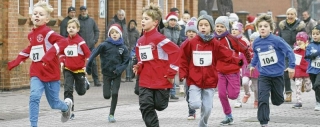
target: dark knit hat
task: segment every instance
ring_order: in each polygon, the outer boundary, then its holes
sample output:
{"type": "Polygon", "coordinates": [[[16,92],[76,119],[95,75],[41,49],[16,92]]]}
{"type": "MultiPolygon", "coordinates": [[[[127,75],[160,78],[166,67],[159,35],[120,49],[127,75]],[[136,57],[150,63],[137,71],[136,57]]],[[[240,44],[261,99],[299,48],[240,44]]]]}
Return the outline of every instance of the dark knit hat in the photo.
{"type": "Polygon", "coordinates": [[[68,9],[68,13],[72,11],[75,11],[75,7],[70,6],[68,9]]]}
{"type": "Polygon", "coordinates": [[[320,24],[316,25],[313,29],[319,30],[320,32],[320,24]]]}

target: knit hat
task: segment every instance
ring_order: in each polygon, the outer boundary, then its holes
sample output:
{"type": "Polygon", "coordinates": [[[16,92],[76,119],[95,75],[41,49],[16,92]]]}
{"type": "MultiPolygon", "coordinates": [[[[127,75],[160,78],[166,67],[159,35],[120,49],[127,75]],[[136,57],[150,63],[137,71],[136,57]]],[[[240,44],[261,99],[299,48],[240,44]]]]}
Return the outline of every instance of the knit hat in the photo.
{"type": "Polygon", "coordinates": [[[204,19],[208,21],[210,25],[211,29],[211,31],[214,31],[214,21],[212,17],[213,16],[207,15],[203,15],[199,17],[197,21],[197,28],[199,24],[199,21],[204,19]]]}
{"type": "Polygon", "coordinates": [[[81,5],[80,10],[87,10],[87,7],[86,6],[82,6],[81,5]]]}
{"type": "Polygon", "coordinates": [[[239,21],[239,18],[237,14],[235,13],[230,13],[229,17],[227,18],[229,18],[229,22],[232,22],[239,21]]]}
{"type": "Polygon", "coordinates": [[[319,30],[320,32],[320,24],[316,25],[313,29],[314,30],[319,30]]]}
{"type": "Polygon", "coordinates": [[[254,40],[260,36],[261,35],[257,32],[255,32],[250,35],[250,40],[254,40]]]}
{"type": "Polygon", "coordinates": [[[201,10],[199,14],[199,16],[206,15],[207,15],[207,11],[203,10],[201,10]]]}
{"type": "Polygon", "coordinates": [[[171,12],[166,16],[166,20],[167,22],[171,20],[172,19],[176,20],[177,21],[178,21],[178,17],[176,13],[177,12],[171,12]]]}
{"type": "Polygon", "coordinates": [[[198,33],[197,26],[196,27],[197,21],[198,20],[194,17],[193,17],[188,21],[190,22],[187,22],[185,29],[185,36],[187,33],[187,31],[193,31],[197,33],[198,33]]]}
{"type": "Polygon", "coordinates": [[[255,17],[253,16],[248,15],[247,17],[247,21],[250,23],[253,23],[255,19],[255,17]]]}
{"type": "Polygon", "coordinates": [[[228,31],[229,29],[229,20],[227,16],[219,16],[216,20],[215,25],[218,24],[223,24],[227,29],[228,31]]]}
{"type": "Polygon", "coordinates": [[[234,22],[232,26],[232,29],[236,29],[240,32],[243,32],[243,24],[239,22],[234,22]]]}
{"type": "Polygon", "coordinates": [[[110,36],[110,31],[113,29],[117,31],[119,33],[120,33],[121,38],[122,36],[122,30],[123,32],[122,28],[119,24],[115,23],[116,24],[112,24],[109,29],[108,32],[108,36],[110,36]]]}
{"type": "Polygon", "coordinates": [[[68,13],[72,11],[75,11],[75,8],[71,6],[68,8],[68,13]]]}
{"type": "Polygon", "coordinates": [[[306,32],[298,32],[296,36],[296,40],[300,40],[304,42],[307,42],[308,38],[308,36],[306,32]]]}

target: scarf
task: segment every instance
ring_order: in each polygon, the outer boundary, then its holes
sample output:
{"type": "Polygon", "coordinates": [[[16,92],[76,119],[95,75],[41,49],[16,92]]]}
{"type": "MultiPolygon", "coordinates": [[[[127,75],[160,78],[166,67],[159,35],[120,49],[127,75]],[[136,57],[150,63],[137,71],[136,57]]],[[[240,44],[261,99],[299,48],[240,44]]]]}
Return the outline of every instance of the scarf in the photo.
{"type": "Polygon", "coordinates": [[[208,42],[214,38],[215,37],[214,34],[210,33],[212,34],[207,35],[200,33],[197,34],[204,40],[202,41],[208,42]]]}
{"type": "Polygon", "coordinates": [[[108,37],[107,40],[107,42],[109,42],[113,44],[119,46],[117,45],[122,45],[123,43],[123,38],[121,37],[117,40],[116,41],[114,40],[110,37],[108,37]]]}

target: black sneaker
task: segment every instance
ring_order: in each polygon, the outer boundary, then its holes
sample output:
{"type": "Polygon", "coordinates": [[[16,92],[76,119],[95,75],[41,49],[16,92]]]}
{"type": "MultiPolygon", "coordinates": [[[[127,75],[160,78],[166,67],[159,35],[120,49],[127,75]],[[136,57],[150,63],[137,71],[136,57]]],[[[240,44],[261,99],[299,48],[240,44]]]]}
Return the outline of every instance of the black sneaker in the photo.
{"type": "Polygon", "coordinates": [[[175,96],[176,95],[172,95],[171,94],[170,99],[178,100],[180,98],[175,96]]]}
{"type": "Polygon", "coordinates": [[[75,115],[72,113],[70,117],[70,120],[74,120],[75,119],[75,115]]]}
{"type": "Polygon", "coordinates": [[[302,103],[297,103],[293,105],[292,108],[301,108],[302,107],[302,103]]]}
{"type": "Polygon", "coordinates": [[[226,117],[223,121],[220,122],[220,125],[231,125],[235,122],[233,122],[233,118],[226,117]]]}

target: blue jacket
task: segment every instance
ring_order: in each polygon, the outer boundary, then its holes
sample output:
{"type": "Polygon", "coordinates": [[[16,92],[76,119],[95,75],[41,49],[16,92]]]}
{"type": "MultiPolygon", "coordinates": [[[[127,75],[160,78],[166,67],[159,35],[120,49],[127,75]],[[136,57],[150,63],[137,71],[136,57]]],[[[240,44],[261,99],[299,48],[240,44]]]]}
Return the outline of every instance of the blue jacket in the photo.
{"type": "MultiPolygon", "coordinates": [[[[295,58],[294,53],[290,46],[281,38],[272,34],[265,38],[258,37],[253,43],[253,48],[254,54],[253,59],[251,63],[251,66],[255,67],[257,65],[260,75],[271,77],[274,77],[283,75],[285,68],[285,57],[289,57],[289,68],[294,69],[295,65],[295,58]],[[267,59],[261,59],[261,61],[260,61],[259,57],[263,58],[257,54],[262,53],[268,51],[273,51],[274,49],[278,60],[276,63],[266,66],[262,67],[260,62],[266,60],[267,59]]],[[[275,61],[277,60],[272,58],[266,62],[275,61]]]]}
{"type": "Polygon", "coordinates": [[[312,60],[311,56],[314,55],[318,58],[319,58],[320,50],[320,43],[311,42],[307,47],[306,50],[305,57],[306,61],[310,64],[308,64],[307,73],[318,74],[320,73],[320,69],[319,68],[311,67],[311,64],[315,64],[313,60],[313,63],[312,60]]]}

